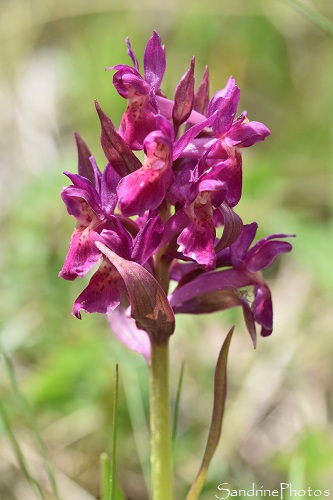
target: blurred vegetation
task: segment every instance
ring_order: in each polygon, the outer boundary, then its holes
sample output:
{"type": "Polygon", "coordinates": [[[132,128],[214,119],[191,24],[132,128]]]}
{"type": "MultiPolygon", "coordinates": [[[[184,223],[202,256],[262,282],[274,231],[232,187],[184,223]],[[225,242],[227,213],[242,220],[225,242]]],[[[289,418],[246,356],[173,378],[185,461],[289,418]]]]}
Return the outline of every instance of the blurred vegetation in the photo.
{"type": "MultiPolygon", "coordinates": [[[[244,153],[244,193],[238,211],[246,222],[259,221],[260,236],[274,232],[297,233],[293,253],[283,257],[269,274],[275,309],[275,329],[272,338],[261,339],[255,352],[237,311],[194,318],[187,316],[178,317],[178,327],[172,342],[171,363],[173,399],[176,395],[181,363],[186,360],[179,414],[179,426],[175,452],[177,499],[184,498],[199,466],[208,429],[215,357],[231,324],[237,324],[229,361],[229,393],[221,443],[201,499],[213,498],[221,482],[248,490],[252,483],[272,490],[281,482],[292,482],[294,486],[333,490],[333,388],[333,341],[332,328],[333,268],[330,257],[333,244],[332,210],[333,206],[332,36],[293,5],[294,1],[260,0],[159,2],[103,1],[2,0],[0,22],[0,128],[1,264],[0,311],[1,348],[11,359],[21,396],[14,389],[4,360],[0,366],[1,405],[31,473],[45,490],[45,498],[55,498],[43,468],[44,458],[20,401],[26,401],[50,457],[62,500],[87,500],[99,497],[99,455],[104,451],[110,453],[114,366],[118,362],[120,371],[117,479],[125,499],[142,500],[149,498],[148,379],[144,360],[128,350],[111,334],[103,316],[85,316],[81,322],[70,316],[72,303],[85,283],[69,283],[56,278],[65,257],[74,221],[68,217],[59,195],[66,170],[75,171],[77,159],[72,133],[76,129],[88,143],[102,169],[105,161],[99,145],[99,125],[92,100],[96,98],[117,125],[126,104],[112,88],[112,73],[103,71],[106,66],[128,62],[124,40],[127,35],[140,62],[153,28],[159,32],[167,49],[167,70],[163,88],[169,96],[195,53],[197,82],[208,63],[211,73],[211,93],[223,87],[232,73],[242,91],[241,108],[249,110],[249,118],[263,122],[273,131],[269,139],[244,153]]],[[[0,426],[0,499],[8,500],[41,498],[29,485],[13,454],[5,419],[0,426]]],[[[304,1],[309,13],[314,10],[327,20],[333,20],[333,4],[327,0],[304,1]]]]}

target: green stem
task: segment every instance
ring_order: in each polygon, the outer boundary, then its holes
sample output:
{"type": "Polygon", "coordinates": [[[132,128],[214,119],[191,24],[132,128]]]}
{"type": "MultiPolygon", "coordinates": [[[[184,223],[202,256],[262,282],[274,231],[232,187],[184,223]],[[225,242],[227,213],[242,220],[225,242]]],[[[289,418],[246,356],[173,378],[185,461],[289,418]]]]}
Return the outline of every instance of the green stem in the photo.
{"type": "Polygon", "coordinates": [[[169,400],[169,358],[168,341],[161,343],[156,343],[152,342],[152,346],[150,370],[150,418],[151,442],[152,491],[153,495],[153,500],[173,500],[173,469],[172,458],[171,435],[171,424],[169,400]]]}

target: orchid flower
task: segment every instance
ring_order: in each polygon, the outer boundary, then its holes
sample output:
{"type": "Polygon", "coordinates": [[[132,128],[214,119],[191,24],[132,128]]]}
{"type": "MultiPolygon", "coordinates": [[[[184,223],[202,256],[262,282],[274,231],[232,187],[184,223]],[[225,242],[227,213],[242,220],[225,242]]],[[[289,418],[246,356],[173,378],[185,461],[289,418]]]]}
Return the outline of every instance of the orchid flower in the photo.
{"type": "MultiPolygon", "coordinates": [[[[279,255],[291,251],[292,245],[284,239],[294,235],[273,234],[253,244],[258,226],[256,222],[246,225],[234,210],[242,195],[242,150],[264,140],[271,132],[260,122],[249,120],[245,111],[236,117],[241,92],[233,77],[209,99],[209,74],[206,68],[199,86],[195,91],[194,57],[176,87],[171,100],[160,90],[166,67],[165,51],[155,30],[145,49],[142,76],[137,59],[127,38],[126,44],[133,66],[120,64],[105,68],[114,72],[113,83],[120,96],[127,100],[127,106],[118,129],[96,102],[96,108],[101,124],[101,146],[106,158],[106,165],[102,173],[84,141],[76,134],[78,154],[78,174],[64,172],[72,183],[61,194],[69,214],[77,220],[65,262],[59,275],[68,280],[84,277],[96,265],[89,282],[74,303],[72,314],[81,320],[82,312],[104,314],[116,336],[128,347],[144,356],[150,369],[151,393],[152,466],[154,500],[173,499],[170,434],[170,413],[168,395],[168,342],[175,329],[175,314],[201,314],[237,307],[242,309],[245,322],[255,348],[257,324],[263,337],[269,336],[273,329],[273,309],[271,293],[262,273],[279,255]],[[254,295],[251,302],[244,293],[245,287],[250,287],[254,295]],[[135,150],[143,150],[142,160],[135,154],[135,150]],[[171,282],[175,284],[170,294],[169,287],[171,282]]],[[[216,365],[225,377],[226,357],[232,334],[230,330],[216,365]]],[[[225,389],[218,403],[220,428],[225,396],[225,389]]],[[[220,431],[214,434],[213,449],[217,442],[220,431]]],[[[213,417],[212,426],[218,421],[213,417]]]]}
{"type": "Polygon", "coordinates": [[[104,171],[100,172],[88,148],[80,137],[76,135],[79,158],[79,174],[66,173],[73,185],[63,189],[62,196],[69,213],[77,219],[68,254],[60,276],[70,280],[84,276],[95,264],[100,264],[89,284],[74,303],[73,314],[81,319],[81,311],[105,313],[111,319],[113,311],[121,310],[124,317],[130,317],[130,301],[124,279],[101,246],[105,247],[125,261],[137,264],[146,278],[148,274],[159,283],[160,263],[164,262],[163,290],[166,307],[169,302],[175,313],[191,312],[198,313],[242,305],[247,326],[253,338],[255,321],[262,326],[262,335],[269,335],[272,330],[272,309],[270,292],[260,272],[267,249],[273,248],[277,255],[282,251],[290,251],[291,245],[271,237],[264,243],[259,242],[251,249],[244,247],[248,232],[255,236],[254,224],[243,226],[241,219],[233,210],[241,197],[241,148],[248,147],[265,138],[270,132],[262,123],[249,121],[245,113],[235,118],[241,92],[231,76],[225,88],[216,92],[210,100],[208,93],[209,76],[207,68],[198,90],[194,92],[194,58],[176,88],[173,101],[166,98],[160,88],[166,67],[165,52],[158,34],[154,32],[147,45],[144,56],[144,76],[140,75],[138,62],[128,38],[126,42],[133,66],[118,65],[107,68],[116,71],[113,81],[118,93],[129,102],[118,131],[96,103],[102,127],[101,143],[108,162],[104,171]],[[167,299],[168,284],[173,278],[177,262],[191,271],[183,276],[174,292],[167,299]],[[250,308],[237,291],[240,287],[253,286],[255,298],[250,308]],[[144,148],[145,155],[142,164],[131,150],[144,148]],[[221,224],[223,228],[222,238],[217,239],[216,230],[221,224]],[[242,253],[242,259],[234,257],[242,253]],[[228,254],[229,262],[223,261],[228,254]]]}

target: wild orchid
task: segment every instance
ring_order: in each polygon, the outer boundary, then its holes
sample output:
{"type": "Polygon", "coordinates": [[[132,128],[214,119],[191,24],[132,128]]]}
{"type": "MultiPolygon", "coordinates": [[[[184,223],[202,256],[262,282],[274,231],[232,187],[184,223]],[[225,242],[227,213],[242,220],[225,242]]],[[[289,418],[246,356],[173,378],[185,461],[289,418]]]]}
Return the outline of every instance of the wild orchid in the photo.
{"type": "MultiPolygon", "coordinates": [[[[62,190],[62,198],[70,215],[77,220],[67,256],[60,276],[70,281],[83,276],[96,265],[100,266],[73,305],[73,315],[80,319],[82,310],[87,313],[98,312],[107,315],[112,330],[126,346],[142,354],[149,364],[151,384],[152,483],[154,500],[168,500],[173,498],[173,481],[170,436],[170,417],[168,387],[168,342],[175,328],[175,314],[184,313],[196,314],[205,313],[241,306],[250,336],[256,346],[256,324],[260,326],[262,337],[270,335],[273,328],[273,313],[271,293],[260,271],[272,265],[276,257],[293,249],[284,234],[270,235],[251,246],[257,230],[257,223],[244,224],[234,210],[240,199],[242,190],[242,149],[264,140],[270,133],[265,124],[248,120],[246,112],[236,115],[241,92],[231,76],[225,88],[218,91],[209,99],[209,72],[205,70],[201,83],[195,92],[194,59],[176,87],[173,99],[168,99],[160,89],[166,68],[165,50],[155,30],[145,49],[143,77],[128,38],[126,43],[133,66],[119,65],[106,68],[114,72],[113,83],[120,96],[127,99],[127,107],[118,129],[95,102],[101,125],[101,144],[108,163],[101,173],[85,142],[76,134],[78,154],[78,174],[66,173],[72,184],[62,190]],[[251,305],[242,293],[244,287],[252,287],[254,299],[251,305]],[[143,150],[143,162],[132,151],[143,150]],[[171,293],[169,287],[171,281],[175,283],[171,293]]],[[[188,498],[196,498],[193,487],[188,498]]]]}

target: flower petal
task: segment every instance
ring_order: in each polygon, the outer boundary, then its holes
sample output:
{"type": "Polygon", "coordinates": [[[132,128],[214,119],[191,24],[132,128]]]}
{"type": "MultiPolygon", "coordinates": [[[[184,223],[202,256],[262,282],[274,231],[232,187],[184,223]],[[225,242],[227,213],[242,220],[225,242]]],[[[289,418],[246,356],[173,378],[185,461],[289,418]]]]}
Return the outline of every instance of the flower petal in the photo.
{"type": "Polygon", "coordinates": [[[113,214],[117,201],[116,188],[120,180],[120,177],[116,171],[115,171],[109,162],[102,174],[101,187],[101,199],[103,211],[109,218],[113,214]]]}
{"type": "Polygon", "coordinates": [[[124,227],[119,219],[115,216],[113,216],[112,219],[108,225],[108,228],[102,231],[100,235],[99,241],[100,241],[113,251],[121,256],[126,259],[130,259],[133,244],[132,241],[132,237],[128,233],[124,227]],[[112,229],[109,228],[112,227],[112,229]]]}
{"type": "Polygon", "coordinates": [[[254,272],[265,269],[273,264],[273,263],[278,255],[292,251],[292,246],[290,243],[277,240],[273,241],[272,240],[263,243],[254,254],[251,255],[250,259],[247,259],[246,265],[248,270],[251,272],[254,272]]]}
{"type": "Polygon", "coordinates": [[[87,313],[92,313],[96,312],[104,314],[114,310],[120,303],[121,294],[120,293],[121,288],[125,289],[120,276],[116,269],[112,266],[108,260],[104,258],[102,264],[92,277],[88,285],[75,301],[72,312],[73,316],[75,316],[79,319],[81,319],[81,309],[87,313]]]}
{"type": "MultiPolygon", "coordinates": [[[[173,150],[173,161],[180,157],[185,149],[202,130],[207,127],[211,126],[216,118],[216,114],[214,114],[208,118],[193,126],[183,134],[180,138],[175,144],[173,150]]],[[[202,154],[213,145],[216,141],[216,139],[209,138],[203,140],[204,143],[202,147],[202,154]]],[[[195,156],[198,157],[196,152],[195,156]]],[[[195,148],[195,144],[193,147],[195,148]]]]}
{"type": "Polygon", "coordinates": [[[133,63],[135,68],[138,72],[139,68],[139,66],[138,61],[131,47],[131,45],[129,37],[126,37],[126,41],[127,49],[128,47],[127,53],[132,60],[133,63]]]}
{"type": "Polygon", "coordinates": [[[117,188],[117,192],[119,200],[119,207],[123,214],[127,216],[136,215],[142,215],[147,210],[153,210],[161,204],[165,197],[167,191],[173,180],[174,176],[171,163],[172,143],[171,135],[172,133],[171,124],[164,118],[160,116],[156,123],[160,129],[150,133],[145,140],[145,150],[146,154],[143,166],[139,169],[123,178],[119,183],[117,188]]]}
{"type": "Polygon", "coordinates": [[[165,196],[167,190],[173,179],[173,173],[171,169],[167,169],[163,171],[154,170],[143,165],[143,167],[123,178],[119,183],[117,189],[117,193],[119,200],[119,207],[123,214],[127,216],[138,215],[143,215],[145,211],[157,208],[162,202],[165,196]]]}
{"type": "Polygon", "coordinates": [[[164,227],[164,232],[161,243],[160,242],[159,249],[166,245],[189,224],[191,219],[184,209],[180,209],[172,216],[168,219],[164,227]]]}
{"type": "Polygon", "coordinates": [[[261,284],[255,287],[254,294],[255,294],[255,298],[252,304],[252,308],[255,321],[262,326],[261,332],[261,336],[267,337],[272,333],[273,325],[273,315],[272,302],[270,290],[268,286],[264,283],[261,284]]]}
{"type": "Polygon", "coordinates": [[[233,147],[249,147],[256,143],[265,139],[270,134],[270,130],[266,126],[259,122],[252,121],[245,124],[241,125],[237,127],[232,127],[228,133],[224,140],[227,145],[233,147]]]}
{"type": "Polygon", "coordinates": [[[237,240],[231,245],[230,250],[232,265],[235,267],[239,267],[245,260],[247,256],[249,248],[255,237],[258,227],[258,223],[254,222],[250,224],[243,225],[242,231],[237,240]]]}
{"type": "Polygon", "coordinates": [[[131,67],[127,66],[121,65],[117,66],[106,68],[106,70],[113,70],[118,69],[118,71],[114,74],[113,79],[113,83],[118,93],[123,97],[130,100],[136,96],[148,96],[150,91],[149,85],[141,76],[137,70],[131,67]]]}
{"type": "Polygon", "coordinates": [[[221,103],[225,102],[229,102],[234,96],[235,90],[239,89],[235,83],[235,79],[231,76],[230,76],[225,87],[214,94],[211,99],[209,103],[208,110],[208,114],[211,115],[215,112],[220,109],[221,103]]]}
{"type": "MultiPolygon", "coordinates": [[[[62,190],[61,196],[66,206],[68,213],[78,219],[87,216],[88,209],[96,215],[102,221],[105,217],[101,205],[101,200],[99,195],[89,180],[77,174],[72,174],[68,172],[64,172],[67,177],[73,182],[73,186],[68,186],[62,190]]],[[[93,214],[88,214],[92,217],[93,217],[93,214]]]]}
{"type": "Polygon", "coordinates": [[[95,231],[87,229],[83,230],[75,229],[72,235],[68,252],[62,269],[59,274],[59,276],[67,280],[73,280],[78,277],[82,278],[98,261],[101,253],[96,249],[95,242],[98,240],[99,236],[95,231]]]}
{"type": "Polygon", "coordinates": [[[247,297],[242,297],[241,300],[242,300],[243,314],[246,326],[250,335],[253,345],[254,349],[256,348],[257,342],[256,328],[253,314],[249,303],[246,298],[247,297]]]}
{"type": "Polygon", "coordinates": [[[148,41],[144,55],[144,71],[145,79],[149,84],[156,92],[160,87],[164,74],[166,67],[165,49],[161,44],[161,39],[155,30],[154,31],[152,36],[148,41]]]}
{"type": "Polygon", "coordinates": [[[151,352],[150,340],[147,332],[137,327],[134,319],[127,314],[125,309],[120,306],[106,315],[110,326],[114,334],[130,349],[144,356],[148,364],[150,361],[150,350],[151,352]]]}
{"type": "Polygon", "coordinates": [[[210,102],[208,108],[208,115],[211,115],[215,112],[217,112],[217,116],[212,126],[215,137],[221,137],[229,130],[235,118],[240,97],[240,89],[235,83],[234,78],[230,77],[225,88],[215,93],[210,102]]]}
{"type": "Polygon", "coordinates": [[[238,306],[242,306],[242,301],[233,288],[227,288],[229,289],[218,290],[205,294],[199,295],[185,302],[178,304],[173,307],[175,313],[198,314],[205,314],[223,310],[238,306]]]}
{"type": "Polygon", "coordinates": [[[176,312],[180,306],[193,299],[209,293],[227,289],[230,288],[242,288],[251,285],[256,284],[257,280],[249,272],[232,269],[228,270],[218,271],[209,271],[201,274],[191,281],[187,282],[182,286],[178,286],[169,297],[170,304],[176,312]]]}
{"type": "Polygon", "coordinates": [[[212,269],[215,265],[216,257],[214,249],[215,229],[212,221],[205,218],[201,218],[195,217],[187,227],[182,231],[177,240],[179,247],[179,252],[195,261],[199,264],[203,265],[205,269],[212,269]]]}
{"type": "Polygon", "coordinates": [[[297,236],[294,234],[275,233],[275,234],[270,235],[265,237],[261,239],[253,245],[250,249],[248,253],[248,259],[252,257],[262,246],[265,242],[281,238],[292,238],[297,236]]]}
{"type": "Polygon", "coordinates": [[[224,227],[222,235],[215,248],[215,252],[217,253],[231,245],[235,242],[241,233],[243,225],[242,219],[230,208],[226,202],[223,202],[219,210],[223,216],[224,222],[224,227]]]}
{"type": "Polygon", "coordinates": [[[119,133],[127,145],[133,150],[142,150],[146,138],[149,133],[156,129],[156,116],[149,108],[148,98],[139,98],[131,100],[121,120],[119,129],[119,133]]]}
{"type": "Polygon", "coordinates": [[[162,220],[159,216],[148,219],[148,220],[140,230],[134,240],[133,244],[132,259],[143,266],[156,250],[161,241],[162,236],[164,228],[162,220]]]}
{"type": "Polygon", "coordinates": [[[211,167],[214,172],[216,177],[222,181],[226,182],[227,192],[225,198],[226,203],[231,207],[235,207],[238,203],[241,197],[242,189],[242,158],[240,153],[236,151],[234,156],[230,157],[224,161],[216,163],[211,167]]]}

